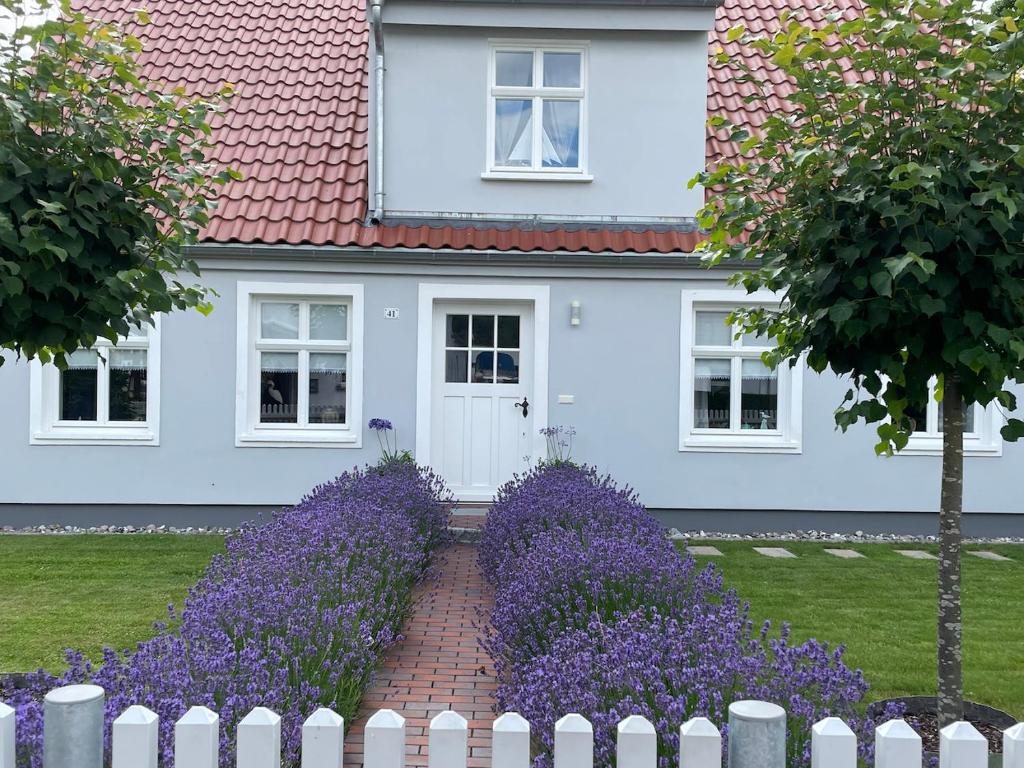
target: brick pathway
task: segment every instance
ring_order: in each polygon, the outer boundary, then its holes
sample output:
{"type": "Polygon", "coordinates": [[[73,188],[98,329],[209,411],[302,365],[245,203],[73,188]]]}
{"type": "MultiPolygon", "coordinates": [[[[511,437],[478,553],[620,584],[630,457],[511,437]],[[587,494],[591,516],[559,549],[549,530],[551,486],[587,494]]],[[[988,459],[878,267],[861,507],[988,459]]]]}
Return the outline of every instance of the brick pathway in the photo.
{"type": "Polygon", "coordinates": [[[363,730],[367,717],[379,708],[395,709],[406,718],[407,766],[427,766],[428,725],[431,718],[445,709],[454,709],[469,720],[470,768],[482,768],[488,764],[490,753],[493,692],[496,687],[490,660],[478,644],[477,611],[490,606],[490,593],[477,565],[477,547],[465,544],[455,544],[443,551],[438,558],[439,576],[424,583],[417,590],[413,613],[404,631],[405,639],[390,650],[363,702],[363,711],[346,738],[344,766],[356,768],[363,765],[363,730]]]}

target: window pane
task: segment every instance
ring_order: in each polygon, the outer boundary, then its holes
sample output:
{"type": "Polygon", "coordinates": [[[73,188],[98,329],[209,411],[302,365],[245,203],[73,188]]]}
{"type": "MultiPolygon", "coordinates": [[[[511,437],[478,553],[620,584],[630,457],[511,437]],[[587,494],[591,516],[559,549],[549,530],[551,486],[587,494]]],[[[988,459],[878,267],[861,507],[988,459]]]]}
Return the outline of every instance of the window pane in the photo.
{"type": "Polygon", "coordinates": [[[530,167],[532,163],[532,100],[497,99],[495,103],[495,165],[505,167],[530,167]]]}
{"type": "Polygon", "coordinates": [[[497,51],[496,56],[496,86],[530,87],[533,85],[533,52],[527,51],[497,51]]]}
{"type": "Polygon", "coordinates": [[[129,329],[128,336],[132,338],[143,338],[147,337],[150,326],[144,323],[141,328],[137,327],[133,324],[129,322],[129,329]]]}
{"type": "Polygon", "coordinates": [[[497,362],[496,379],[497,383],[506,383],[515,384],[519,383],[519,359],[520,353],[512,351],[501,351],[497,353],[497,362]]]}
{"type": "Polygon", "coordinates": [[[576,101],[562,101],[544,100],[543,105],[543,167],[578,168],[579,162],[580,103],[576,101]]]}
{"type": "Polygon", "coordinates": [[[298,353],[264,352],[261,355],[261,399],[260,423],[297,423],[298,387],[298,353]]]}
{"type": "Polygon", "coordinates": [[[494,346],[494,337],[495,315],[473,315],[472,320],[472,345],[476,347],[483,347],[494,346]]]}
{"type": "Polygon", "coordinates": [[[109,355],[109,421],[121,421],[144,422],[146,418],[147,378],[147,351],[131,349],[111,349],[109,355]]]}
{"type": "MultiPolygon", "coordinates": [[[[908,404],[904,413],[905,417],[908,421],[911,432],[918,433],[924,433],[928,432],[927,416],[926,407],[919,408],[908,404]]],[[[941,416],[940,418],[940,429],[941,427],[941,416]]]]}
{"type": "Polygon", "coordinates": [[[742,361],[741,405],[741,429],[776,430],[778,422],[778,382],[777,371],[772,370],[758,359],[747,359],[742,361]]]}
{"type": "Polygon", "coordinates": [[[474,383],[494,383],[494,368],[495,358],[493,350],[473,350],[472,355],[472,377],[471,381],[474,383]]]}
{"type": "Polygon", "coordinates": [[[468,383],[468,351],[464,350],[448,350],[446,354],[445,382],[449,383],[468,383]]]}
{"type": "MultiPolygon", "coordinates": [[[[977,406],[968,406],[964,404],[964,434],[974,434],[976,431],[976,414],[977,406]]],[[[935,428],[935,432],[943,433],[943,404],[940,400],[938,404],[938,412],[937,417],[938,423],[935,428]]]]}
{"type": "Polygon", "coordinates": [[[346,366],[347,360],[345,354],[311,353],[309,359],[309,408],[308,419],[310,424],[328,423],[337,424],[345,423],[347,378],[346,366]]]}
{"type": "Polygon", "coordinates": [[[543,86],[548,87],[561,87],[578,88],[581,84],[581,53],[555,52],[544,52],[543,57],[543,86]]]}
{"type": "Polygon", "coordinates": [[[97,421],[97,384],[98,356],[95,350],[77,350],[67,356],[68,368],[60,373],[60,410],[59,419],[67,421],[97,421]]]}
{"type": "Polygon", "coordinates": [[[695,407],[694,428],[730,429],[730,392],[731,364],[729,360],[695,360],[695,407]]]}
{"type": "Polygon", "coordinates": [[[469,346],[469,315],[447,315],[446,322],[446,347],[458,347],[465,348],[469,346]]]}
{"type": "Polygon", "coordinates": [[[513,316],[498,316],[498,346],[502,348],[519,348],[520,344],[520,317],[517,315],[513,316]]]}
{"type": "Polygon", "coordinates": [[[329,340],[342,341],[347,340],[347,306],[343,305],[321,304],[310,304],[310,339],[319,340],[329,340]]]}
{"type": "Polygon", "coordinates": [[[299,311],[298,303],[263,302],[261,306],[261,337],[271,339],[298,339],[299,311]]]}
{"type": "Polygon", "coordinates": [[[775,342],[772,337],[764,336],[757,336],[752,333],[747,333],[742,336],[742,346],[750,348],[771,348],[775,346],[775,342]]]}
{"type": "Polygon", "coordinates": [[[702,346],[731,346],[733,332],[732,327],[726,324],[729,313],[725,311],[697,311],[696,316],[696,344],[702,346]]]}

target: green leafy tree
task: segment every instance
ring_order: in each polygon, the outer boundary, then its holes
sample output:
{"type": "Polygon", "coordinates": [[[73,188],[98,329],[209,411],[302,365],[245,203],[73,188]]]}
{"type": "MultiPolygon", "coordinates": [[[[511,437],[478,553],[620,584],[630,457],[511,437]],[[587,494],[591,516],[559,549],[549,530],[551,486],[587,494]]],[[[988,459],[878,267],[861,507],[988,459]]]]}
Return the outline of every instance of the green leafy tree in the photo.
{"type": "MultiPolygon", "coordinates": [[[[210,98],[197,98],[146,80],[136,61],[142,43],[119,26],[96,21],[72,10],[66,0],[51,20],[30,24],[22,0],[0,0],[0,17],[7,17],[6,31],[0,27],[0,349],[64,366],[66,354],[101,337],[115,341],[134,325],[149,322],[153,313],[193,307],[209,311],[207,290],[181,281],[199,270],[185,252],[207,222],[219,186],[235,175],[208,162],[210,119],[230,92],[227,87],[210,98]]],[[[137,22],[146,23],[145,13],[139,12],[137,22]]]]}
{"type": "MultiPolygon", "coordinates": [[[[829,368],[852,382],[835,420],[843,430],[860,421],[877,424],[879,454],[904,449],[929,396],[931,382],[944,407],[940,523],[938,662],[939,716],[943,724],[962,718],[960,571],[964,405],[997,403],[1005,415],[1017,408],[1011,382],[1024,382],[1024,119],[1024,94],[1019,87],[1024,43],[1013,18],[988,11],[968,0],[863,0],[863,14],[849,21],[825,7],[815,20],[784,12],[777,31],[757,34],[733,28],[729,38],[760,51],[792,81],[791,111],[774,109],[767,85],[739,59],[719,51],[713,65],[728,69],[769,116],[755,136],[714,119],[717,129],[731,131],[743,157],[723,162],[692,180],[710,191],[701,221],[710,231],[704,250],[709,264],[731,263],[740,266],[733,280],[750,291],[767,288],[781,296],[781,308],[738,310],[732,320],[747,331],[776,338],[778,346],[764,357],[773,367],[805,355],[810,368],[819,373],[829,368]]],[[[1012,442],[1024,434],[1023,421],[1010,417],[1001,435],[1012,442]]]]}

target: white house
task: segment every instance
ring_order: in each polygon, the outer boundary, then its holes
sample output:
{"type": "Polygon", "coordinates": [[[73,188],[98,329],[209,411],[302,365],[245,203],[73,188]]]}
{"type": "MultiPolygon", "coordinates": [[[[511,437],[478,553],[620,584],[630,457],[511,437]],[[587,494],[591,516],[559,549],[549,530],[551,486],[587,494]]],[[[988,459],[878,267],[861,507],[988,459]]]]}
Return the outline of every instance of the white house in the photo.
{"type": "MultiPolygon", "coordinates": [[[[131,522],[207,523],[236,520],[297,500],[311,485],[379,455],[368,418],[386,417],[396,424],[400,445],[437,470],[464,502],[486,502],[501,482],[545,456],[543,426],[574,426],[575,456],[633,485],[648,506],[678,528],[743,529],[788,528],[930,530],[938,500],[940,433],[934,403],[904,456],[877,459],[872,428],[836,433],[832,413],[846,388],[836,377],[764,368],[756,342],[734,342],[722,318],[745,297],[725,285],[728,272],[704,270],[693,253],[702,190],[686,188],[695,171],[736,149],[704,126],[709,112],[756,126],[764,116],[744,104],[739,86],[708,66],[709,43],[746,58],[776,84],[771,64],[725,39],[725,31],[741,20],[752,30],[773,25],[783,3],[758,0],[324,0],[149,0],[153,23],[140,29],[148,74],[199,93],[233,82],[238,92],[216,130],[218,160],[239,170],[245,179],[229,186],[197,252],[205,282],[219,293],[213,315],[174,314],[120,345],[76,352],[67,373],[12,360],[0,370],[0,524],[131,522]]],[[[966,440],[967,533],[1024,530],[1024,499],[1014,485],[1024,463],[1024,447],[1001,443],[997,410],[976,408],[966,440]]],[[[138,0],[75,0],[99,17],[124,18],[138,0]]],[[[839,0],[848,14],[857,14],[857,0],[839,0]]]]}

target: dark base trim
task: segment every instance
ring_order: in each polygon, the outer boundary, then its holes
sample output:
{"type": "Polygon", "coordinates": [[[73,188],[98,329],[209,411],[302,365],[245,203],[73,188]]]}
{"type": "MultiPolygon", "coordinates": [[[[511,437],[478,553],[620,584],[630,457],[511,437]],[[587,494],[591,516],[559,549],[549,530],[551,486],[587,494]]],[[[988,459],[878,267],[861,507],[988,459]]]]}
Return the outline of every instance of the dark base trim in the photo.
{"type": "Polygon", "coordinates": [[[270,505],[124,505],[102,504],[0,504],[0,528],[7,526],[22,528],[53,524],[85,528],[106,525],[127,526],[166,525],[180,528],[195,527],[234,527],[244,522],[268,515],[282,506],[270,505]]]}

